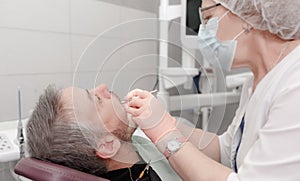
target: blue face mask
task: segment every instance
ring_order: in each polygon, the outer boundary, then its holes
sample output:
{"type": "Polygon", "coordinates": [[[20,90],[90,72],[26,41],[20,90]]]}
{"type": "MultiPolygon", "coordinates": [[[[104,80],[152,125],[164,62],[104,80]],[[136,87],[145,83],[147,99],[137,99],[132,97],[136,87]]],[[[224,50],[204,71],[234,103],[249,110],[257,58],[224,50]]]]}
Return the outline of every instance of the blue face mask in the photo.
{"type": "MultiPolygon", "coordinates": [[[[230,71],[233,61],[236,49],[237,43],[236,39],[246,30],[241,31],[233,40],[225,41],[221,41],[216,37],[219,21],[217,17],[214,18],[210,19],[205,25],[201,24],[199,30],[198,36],[199,48],[204,58],[214,67],[221,67],[223,70],[230,71]]],[[[227,11],[220,19],[220,20],[225,16],[226,16],[228,12],[227,11]]]]}

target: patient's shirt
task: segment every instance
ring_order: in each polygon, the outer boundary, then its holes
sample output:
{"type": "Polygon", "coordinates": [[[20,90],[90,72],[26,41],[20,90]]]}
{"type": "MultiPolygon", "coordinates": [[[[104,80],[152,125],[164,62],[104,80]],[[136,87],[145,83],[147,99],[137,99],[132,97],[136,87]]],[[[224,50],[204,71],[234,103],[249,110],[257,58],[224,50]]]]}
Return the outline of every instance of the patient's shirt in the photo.
{"type": "Polygon", "coordinates": [[[107,172],[106,174],[102,175],[101,176],[112,181],[136,181],[134,180],[143,181],[161,181],[160,177],[157,174],[152,168],[151,166],[145,171],[143,177],[140,179],[138,179],[140,175],[143,170],[145,169],[147,164],[143,162],[138,162],[131,167],[129,168],[124,168],[111,171],[107,172]]]}

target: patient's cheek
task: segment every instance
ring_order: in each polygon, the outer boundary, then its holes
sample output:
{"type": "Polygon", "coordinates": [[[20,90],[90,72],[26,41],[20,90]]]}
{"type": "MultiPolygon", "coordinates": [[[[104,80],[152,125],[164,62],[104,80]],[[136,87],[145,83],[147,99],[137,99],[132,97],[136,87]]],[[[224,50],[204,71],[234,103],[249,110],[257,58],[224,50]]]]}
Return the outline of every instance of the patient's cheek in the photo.
{"type": "Polygon", "coordinates": [[[115,98],[114,98],[112,102],[112,109],[114,110],[111,110],[111,113],[116,115],[118,119],[124,122],[125,121],[127,117],[126,118],[126,113],[125,109],[121,103],[120,102],[120,101],[115,98]]]}
{"type": "Polygon", "coordinates": [[[128,126],[132,128],[137,128],[137,124],[132,120],[132,118],[131,114],[127,113],[127,118],[128,126]]]}

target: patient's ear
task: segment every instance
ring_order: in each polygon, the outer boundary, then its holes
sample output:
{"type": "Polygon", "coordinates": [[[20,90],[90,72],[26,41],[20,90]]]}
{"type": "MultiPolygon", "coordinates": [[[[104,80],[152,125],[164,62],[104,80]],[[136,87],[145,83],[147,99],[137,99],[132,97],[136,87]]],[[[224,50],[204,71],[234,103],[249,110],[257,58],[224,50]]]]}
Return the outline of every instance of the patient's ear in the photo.
{"type": "Polygon", "coordinates": [[[97,148],[96,153],[99,157],[106,159],[111,158],[116,155],[119,150],[121,145],[120,140],[116,137],[112,135],[105,135],[102,139],[101,137],[100,143],[99,143],[97,148]]]}

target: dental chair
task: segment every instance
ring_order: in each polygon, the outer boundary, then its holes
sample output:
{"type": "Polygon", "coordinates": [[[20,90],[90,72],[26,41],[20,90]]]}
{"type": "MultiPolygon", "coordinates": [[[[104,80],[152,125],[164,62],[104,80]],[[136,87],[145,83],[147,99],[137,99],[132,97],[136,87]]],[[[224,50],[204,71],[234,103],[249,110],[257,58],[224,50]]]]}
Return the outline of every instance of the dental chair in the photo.
{"type": "Polygon", "coordinates": [[[35,181],[109,181],[106,179],[102,178],[82,172],[74,169],[53,163],[40,160],[34,158],[28,157],[29,158],[24,158],[19,161],[15,167],[14,172],[19,175],[35,181]]]}

